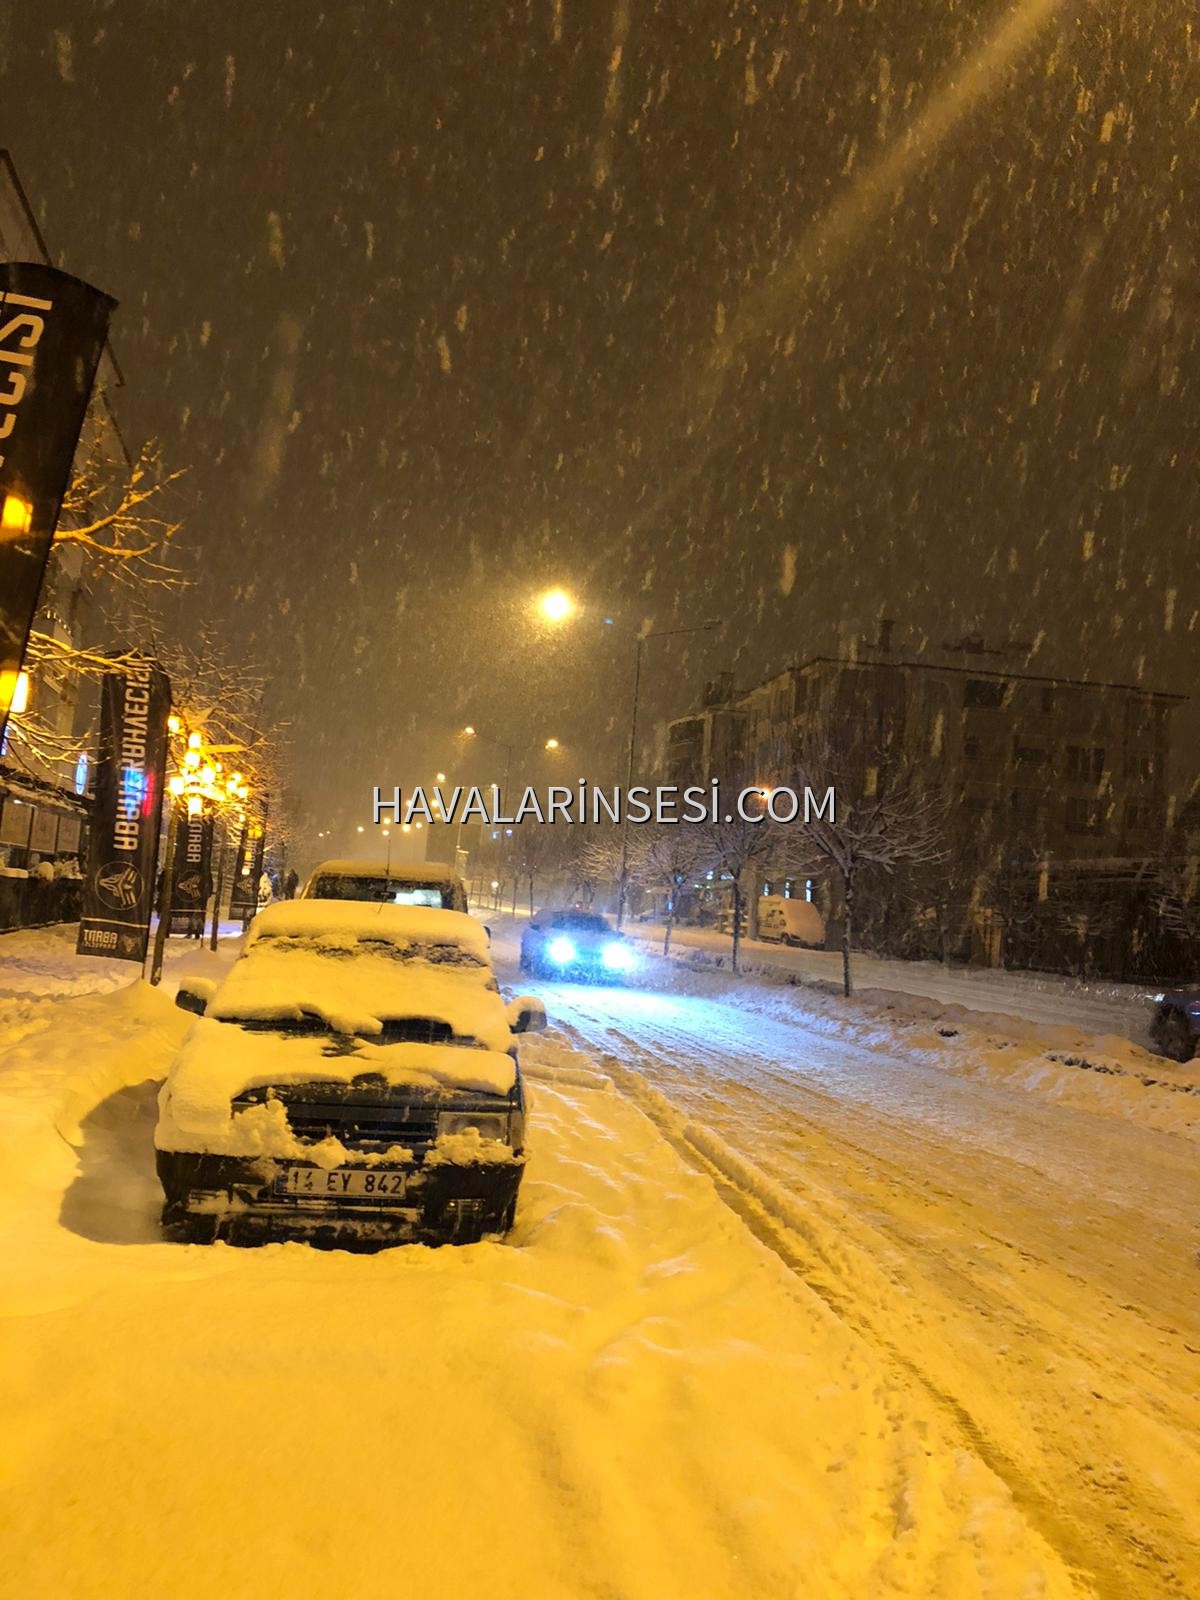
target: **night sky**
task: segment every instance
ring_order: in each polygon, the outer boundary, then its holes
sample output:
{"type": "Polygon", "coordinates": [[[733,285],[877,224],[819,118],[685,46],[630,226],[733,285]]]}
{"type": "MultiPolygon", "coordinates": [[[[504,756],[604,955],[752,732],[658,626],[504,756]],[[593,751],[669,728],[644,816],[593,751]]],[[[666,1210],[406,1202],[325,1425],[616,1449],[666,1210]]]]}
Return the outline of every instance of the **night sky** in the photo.
{"type": "Polygon", "coordinates": [[[648,660],[646,724],[690,709],[703,679],[726,667],[747,683],[896,619],[908,653],[975,633],[1027,647],[1008,664],[1194,693],[1199,645],[1200,20],[1176,0],[792,0],[792,4],[567,0],[480,4],[27,0],[0,10],[0,125],[57,260],[120,299],[112,340],[127,379],[118,407],[129,440],[158,436],[172,466],[188,466],[180,559],[194,581],[177,620],[211,617],[272,672],[271,711],[293,723],[297,798],[321,818],[378,782],[410,782],[454,761],[453,729],[464,721],[522,740],[558,735],[572,776],[615,777],[626,714],[630,648],[601,622],[664,628],[721,615],[724,633],[656,644],[648,660]],[[553,582],[586,600],[586,612],[551,639],[527,621],[526,600],[553,582]]]}

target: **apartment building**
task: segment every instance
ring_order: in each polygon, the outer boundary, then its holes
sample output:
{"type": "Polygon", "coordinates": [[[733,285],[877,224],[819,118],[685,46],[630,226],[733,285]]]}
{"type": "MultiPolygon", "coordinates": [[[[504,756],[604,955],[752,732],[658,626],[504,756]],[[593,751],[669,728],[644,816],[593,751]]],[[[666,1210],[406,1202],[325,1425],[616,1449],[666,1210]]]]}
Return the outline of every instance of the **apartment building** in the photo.
{"type": "MultiPolygon", "coordinates": [[[[1133,685],[1038,675],[1005,665],[1003,652],[971,640],[919,660],[893,649],[890,628],[877,641],[843,657],[813,657],[750,689],[737,690],[728,678],[709,686],[706,704],[668,726],[667,775],[671,783],[701,782],[716,773],[729,781],[773,785],[791,782],[799,771],[821,783],[828,777],[848,799],[901,771],[920,790],[943,798],[947,860],[931,892],[958,902],[925,919],[930,932],[923,948],[913,929],[914,906],[878,918],[880,942],[929,954],[952,954],[992,962],[1044,964],[1056,943],[1066,965],[1087,965],[1104,943],[1103,964],[1129,970],[1132,952],[1116,946],[1137,943],[1149,959],[1153,938],[1149,883],[1168,828],[1168,767],[1171,715],[1183,697],[1133,685]],[[834,766],[829,774],[804,769],[817,760],[834,766]]],[[[880,883],[880,896],[896,901],[895,884],[880,883]]]]}

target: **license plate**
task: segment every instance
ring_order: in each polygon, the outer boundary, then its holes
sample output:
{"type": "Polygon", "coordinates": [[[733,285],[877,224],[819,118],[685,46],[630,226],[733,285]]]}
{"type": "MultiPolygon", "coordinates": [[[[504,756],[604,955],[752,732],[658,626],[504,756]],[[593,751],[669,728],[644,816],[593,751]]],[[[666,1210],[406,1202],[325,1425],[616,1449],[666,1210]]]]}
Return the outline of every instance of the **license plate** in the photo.
{"type": "Polygon", "coordinates": [[[290,1166],[275,1179],[275,1194],[334,1199],[345,1197],[386,1199],[402,1197],[406,1183],[406,1174],[395,1170],[343,1169],[326,1170],[312,1167],[290,1166]]]}

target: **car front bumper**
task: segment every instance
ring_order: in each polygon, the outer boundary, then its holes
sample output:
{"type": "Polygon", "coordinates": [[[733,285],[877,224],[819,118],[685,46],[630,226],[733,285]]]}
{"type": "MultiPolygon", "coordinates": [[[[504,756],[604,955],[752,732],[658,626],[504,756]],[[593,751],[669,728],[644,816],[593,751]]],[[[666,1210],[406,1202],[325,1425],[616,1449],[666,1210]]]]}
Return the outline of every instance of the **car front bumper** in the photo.
{"type": "Polygon", "coordinates": [[[184,1240],[249,1244],[290,1239],[330,1248],[373,1249],[400,1243],[469,1243],[508,1230],[524,1167],[522,1159],[507,1162],[415,1164],[398,1168],[376,1163],[365,1170],[402,1174],[402,1190],[385,1198],[366,1196],[311,1196],[277,1192],[276,1182],[293,1163],[266,1157],[251,1158],[161,1150],[156,1153],[158,1175],[165,1197],[163,1221],[168,1232],[184,1240]]]}

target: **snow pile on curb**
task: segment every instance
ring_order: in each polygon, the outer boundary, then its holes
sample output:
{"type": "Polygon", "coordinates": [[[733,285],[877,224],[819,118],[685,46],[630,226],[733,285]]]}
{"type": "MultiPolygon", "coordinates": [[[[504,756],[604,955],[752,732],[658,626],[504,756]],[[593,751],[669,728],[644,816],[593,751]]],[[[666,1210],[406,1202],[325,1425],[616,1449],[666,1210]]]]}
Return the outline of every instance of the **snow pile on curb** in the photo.
{"type": "Polygon", "coordinates": [[[1117,1118],[1200,1142],[1200,1062],[1179,1065],[1120,1036],[1090,1034],[1071,1024],[1036,1023],[1007,1012],[989,1012],[882,989],[861,988],[848,1000],[820,980],[810,981],[778,969],[735,975],[715,967],[705,951],[692,951],[662,971],[672,994],[712,998],[745,1012],[748,1018],[765,1015],[798,1025],[822,1039],[837,1040],[866,1054],[885,1051],[917,1057],[928,1066],[1046,1097],[1098,1116],[1117,1118]]]}

